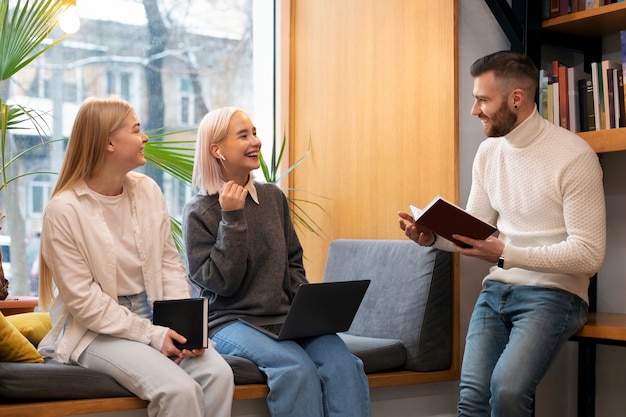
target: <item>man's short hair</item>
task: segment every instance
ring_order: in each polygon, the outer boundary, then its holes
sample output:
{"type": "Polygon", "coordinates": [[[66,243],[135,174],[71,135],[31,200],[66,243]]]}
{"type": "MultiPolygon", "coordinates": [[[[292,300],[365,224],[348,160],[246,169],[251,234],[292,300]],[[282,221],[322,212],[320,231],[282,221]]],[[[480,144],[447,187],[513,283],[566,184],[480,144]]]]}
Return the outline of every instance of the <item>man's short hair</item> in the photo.
{"type": "Polygon", "coordinates": [[[470,68],[470,73],[474,78],[492,70],[497,80],[498,79],[503,81],[512,88],[522,88],[530,93],[534,94],[537,88],[539,75],[536,67],[530,58],[526,55],[522,53],[511,51],[500,51],[485,56],[475,61],[470,68]]]}

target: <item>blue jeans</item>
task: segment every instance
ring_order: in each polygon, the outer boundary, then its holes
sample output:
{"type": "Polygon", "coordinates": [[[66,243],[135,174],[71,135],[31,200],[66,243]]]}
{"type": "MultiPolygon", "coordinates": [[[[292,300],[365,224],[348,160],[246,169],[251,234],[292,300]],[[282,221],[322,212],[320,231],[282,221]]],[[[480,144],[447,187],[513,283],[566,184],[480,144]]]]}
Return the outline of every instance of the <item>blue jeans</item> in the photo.
{"type": "Polygon", "coordinates": [[[562,346],[587,320],[588,306],[581,298],[566,291],[535,286],[511,285],[493,281],[486,281],[476,303],[469,325],[461,374],[458,416],[485,417],[526,417],[532,415],[532,406],[536,388],[562,346]]]}
{"type": "Polygon", "coordinates": [[[360,359],[350,353],[345,344],[337,335],[329,335],[286,341],[278,341],[240,322],[235,322],[219,330],[213,337],[218,353],[247,358],[258,365],[260,370],[266,374],[270,391],[267,398],[267,405],[272,417],[370,417],[370,405],[368,381],[360,359]]]}
{"type": "MultiPolygon", "coordinates": [[[[139,397],[150,401],[147,410],[149,416],[222,417],[230,417],[234,387],[232,371],[229,365],[213,347],[209,346],[202,356],[183,359],[178,365],[154,348],[144,343],[100,334],[82,353],[78,361],[81,366],[108,374],[130,391],[139,397]]],[[[152,312],[144,294],[118,298],[119,302],[141,317],[151,318],[152,312]]]]}

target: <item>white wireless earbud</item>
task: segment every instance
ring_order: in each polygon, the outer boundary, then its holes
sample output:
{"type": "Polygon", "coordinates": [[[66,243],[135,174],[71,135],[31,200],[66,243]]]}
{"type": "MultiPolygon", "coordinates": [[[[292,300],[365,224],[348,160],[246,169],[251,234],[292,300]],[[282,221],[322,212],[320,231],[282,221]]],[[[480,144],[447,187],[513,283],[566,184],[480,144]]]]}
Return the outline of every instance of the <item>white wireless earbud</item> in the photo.
{"type": "Polygon", "coordinates": [[[226,159],[223,155],[219,149],[216,152],[219,156],[221,160],[225,161],[226,159]]]}

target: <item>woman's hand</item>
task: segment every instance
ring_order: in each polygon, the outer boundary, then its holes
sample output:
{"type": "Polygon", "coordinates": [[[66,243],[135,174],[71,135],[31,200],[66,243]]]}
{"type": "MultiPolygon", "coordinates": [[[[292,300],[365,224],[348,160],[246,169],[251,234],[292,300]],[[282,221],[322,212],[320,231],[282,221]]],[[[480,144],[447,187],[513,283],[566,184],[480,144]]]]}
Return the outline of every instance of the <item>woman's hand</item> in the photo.
{"type": "Polygon", "coordinates": [[[204,354],[205,349],[197,349],[189,350],[185,349],[181,350],[175,346],[174,341],[182,344],[187,342],[186,338],[175,331],[171,329],[168,329],[165,340],[161,349],[161,353],[170,358],[177,364],[184,358],[199,356],[204,354]]]}
{"type": "Polygon", "coordinates": [[[245,188],[231,180],[226,183],[222,189],[219,194],[219,202],[221,206],[222,210],[236,210],[243,209],[245,204],[245,200],[248,192],[245,188]]]}

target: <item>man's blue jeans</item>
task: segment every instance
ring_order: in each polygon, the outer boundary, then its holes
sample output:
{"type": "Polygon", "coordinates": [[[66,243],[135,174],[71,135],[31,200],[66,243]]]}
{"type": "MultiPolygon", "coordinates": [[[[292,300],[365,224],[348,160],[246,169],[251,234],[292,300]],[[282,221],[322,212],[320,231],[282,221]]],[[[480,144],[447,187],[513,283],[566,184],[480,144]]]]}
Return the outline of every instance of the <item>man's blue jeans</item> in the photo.
{"type": "Polygon", "coordinates": [[[260,370],[267,375],[268,385],[270,389],[267,399],[268,408],[272,417],[370,417],[369,385],[361,360],[350,353],[345,344],[337,335],[328,335],[289,341],[277,341],[243,323],[235,322],[218,331],[213,337],[218,353],[247,358],[256,363],[260,370]]]}
{"type": "Polygon", "coordinates": [[[469,325],[461,375],[458,416],[477,417],[526,417],[532,415],[533,403],[536,388],[562,346],[587,321],[588,305],[579,297],[563,290],[535,286],[511,285],[493,281],[486,281],[476,303],[469,325]]]}

